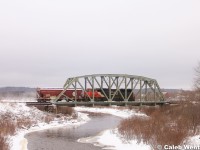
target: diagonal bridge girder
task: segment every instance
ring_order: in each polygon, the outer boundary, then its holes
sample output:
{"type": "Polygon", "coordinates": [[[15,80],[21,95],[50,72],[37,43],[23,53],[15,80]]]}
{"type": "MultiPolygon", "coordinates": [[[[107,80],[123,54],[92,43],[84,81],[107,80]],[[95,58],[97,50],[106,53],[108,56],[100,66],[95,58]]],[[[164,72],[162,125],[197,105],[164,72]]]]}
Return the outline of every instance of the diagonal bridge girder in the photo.
{"type": "Polygon", "coordinates": [[[105,96],[104,101],[112,101],[116,99],[116,95],[118,95],[118,99],[120,96],[120,101],[128,101],[134,98],[134,101],[164,101],[164,97],[160,89],[158,82],[154,79],[149,78],[141,76],[122,74],[95,74],[91,75],[79,76],[76,77],[68,78],[64,85],[63,90],[54,100],[54,102],[57,102],[62,97],[66,97],[65,92],[69,89],[74,89],[75,95],[73,100],[76,101],[78,100],[77,90],[81,90],[80,89],[84,92],[87,97],[89,101],[94,102],[92,101],[97,101],[94,94],[97,89],[103,95],[105,96]],[[92,96],[88,96],[87,91],[89,88],[92,92],[92,96]]]}

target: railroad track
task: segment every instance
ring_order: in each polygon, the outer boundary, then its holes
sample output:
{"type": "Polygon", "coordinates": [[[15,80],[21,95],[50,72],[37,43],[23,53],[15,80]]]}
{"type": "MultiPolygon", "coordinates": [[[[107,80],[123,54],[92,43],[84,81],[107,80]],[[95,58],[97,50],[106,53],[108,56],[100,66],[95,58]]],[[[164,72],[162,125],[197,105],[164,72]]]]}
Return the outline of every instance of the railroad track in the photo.
{"type": "Polygon", "coordinates": [[[57,105],[62,106],[79,106],[96,105],[100,105],[104,106],[105,104],[105,106],[110,105],[108,106],[113,105],[117,105],[121,106],[128,105],[154,105],[171,104],[179,104],[182,102],[172,101],[154,102],[148,101],[150,102],[141,102],[137,101],[129,102],[114,102],[116,101],[110,102],[57,102],[53,103],[49,102],[22,102],[18,101],[14,102],[4,102],[6,101],[0,103],[23,103],[27,105],[28,106],[40,106],[38,105],[45,106],[57,105]]]}
{"type": "Polygon", "coordinates": [[[44,103],[38,102],[25,102],[27,106],[31,106],[40,105],[52,105],[52,103],[48,102],[42,102],[44,103]]]}

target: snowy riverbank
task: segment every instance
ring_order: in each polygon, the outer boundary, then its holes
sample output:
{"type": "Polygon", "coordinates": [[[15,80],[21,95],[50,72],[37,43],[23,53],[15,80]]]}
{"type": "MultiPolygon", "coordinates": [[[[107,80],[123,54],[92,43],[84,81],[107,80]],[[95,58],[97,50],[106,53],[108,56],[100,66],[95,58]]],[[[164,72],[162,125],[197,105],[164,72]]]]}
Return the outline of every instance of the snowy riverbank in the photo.
{"type": "MultiPolygon", "coordinates": [[[[117,128],[115,129],[111,129],[104,131],[103,131],[96,136],[92,137],[88,137],[79,139],[78,142],[85,143],[90,143],[96,145],[94,146],[99,146],[105,149],[124,150],[124,149],[129,150],[137,149],[146,150],[150,150],[151,148],[151,147],[147,145],[142,143],[138,144],[136,139],[128,142],[124,141],[118,132],[117,128]]],[[[119,107],[99,108],[94,108],[80,107],[76,107],[75,110],[78,111],[82,111],[98,113],[102,113],[109,114],[123,118],[127,118],[132,116],[143,117],[149,117],[144,114],[136,111],[135,110],[123,109],[119,109],[119,107]]]]}
{"type": "Polygon", "coordinates": [[[111,107],[102,107],[98,108],[94,107],[75,107],[74,109],[79,112],[80,111],[88,112],[101,113],[109,114],[123,118],[127,118],[131,116],[146,117],[148,116],[143,113],[138,112],[132,109],[132,110],[126,108],[120,109],[120,107],[114,106],[111,107]]]}
{"type": "Polygon", "coordinates": [[[55,119],[55,120],[50,122],[49,124],[45,123],[39,123],[36,125],[28,129],[22,129],[18,130],[18,131],[15,136],[10,137],[10,143],[11,149],[9,150],[27,150],[27,146],[28,142],[24,137],[27,133],[31,133],[31,132],[43,130],[53,128],[64,127],[68,126],[66,127],[70,127],[68,128],[74,127],[72,128],[77,127],[85,123],[90,120],[90,119],[87,114],[78,112],[77,115],[79,116],[75,119],[70,119],[69,117],[69,120],[55,119]]]}
{"type": "MultiPolygon", "coordinates": [[[[137,140],[131,140],[127,142],[128,141],[124,140],[121,134],[120,135],[117,128],[115,129],[110,129],[103,131],[97,135],[93,137],[88,137],[79,139],[78,142],[85,143],[90,143],[96,146],[102,147],[104,149],[123,150],[125,149],[128,150],[138,149],[143,150],[150,150],[152,149],[150,145],[146,145],[146,144],[142,142],[138,143],[137,140]]],[[[148,116],[142,113],[135,110],[123,109],[119,109],[119,107],[99,108],[94,108],[80,107],[76,107],[78,108],[74,108],[78,111],[82,111],[98,113],[102,113],[109,114],[120,117],[125,119],[126,118],[133,116],[140,117],[148,117],[148,116]]],[[[184,146],[186,147],[191,146],[191,148],[193,148],[200,147],[200,135],[196,135],[198,136],[194,136],[188,137],[186,138],[181,145],[183,148],[184,150],[184,146]]]]}
{"type": "MultiPolygon", "coordinates": [[[[58,117],[54,114],[50,114],[46,112],[41,111],[34,107],[27,107],[25,104],[21,103],[0,103],[0,119],[5,122],[6,120],[10,122],[9,123],[13,124],[12,128],[10,129],[9,130],[14,130],[17,132],[13,135],[0,135],[5,137],[7,141],[5,141],[9,144],[10,150],[26,150],[28,141],[24,138],[24,135],[28,133],[41,130],[58,127],[66,126],[71,127],[75,127],[79,126],[84,123],[85,123],[90,120],[90,119],[87,114],[78,112],[76,114],[77,117],[74,118],[70,116],[59,115],[59,117],[58,117]]],[[[7,130],[8,130],[8,127],[3,127],[7,130]]]]}
{"type": "MultiPolygon", "coordinates": [[[[32,132],[51,128],[67,126],[70,127],[76,127],[89,121],[90,119],[86,113],[80,113],[83,112],[87,112],[102,113],[114,115],[122,118],[126,118],[131,116],[133,115],[137,116],[146,117],[146,115],[135,111],[134,110],[124,109],[120,109],[117,107],[101,108],[77,107],[73,108],[76,110],[77,114],[77,118],[75,119],[69,117],[67,118],[54,118],[54,120],[49,122],[50,123],[45,123],[44,118],[47,114],[47,113],[41,111],[35,108],[31,108],[24,105],[26,104],[16,104],[0,103],[0,108],[1,114],[7,113],[11,114],[14,118],[31,118],[32,121],[35,121],[35,124],[29,128],[24,127],[23,129],[18,129],[15,135],[8,138],[9,139],[10,149],[13,150],[27,150],[27,146],[28,142],[24,137],[26,134],[32,132]]],[[[94,138],[85,142],[88,143],[86,142],[95,143],[99,143],[99,145],[107,145],[106,140],[107,142],[107,138],[115,139],[113,145],[116,149],[120,148],[116,146],[116,141],[119,145],[120,138],[115,133],[108,130],[101,133],[101,134],[97,135],[98,138],[94,137],[94,138]],[[94,139],[98,139],[95,142],[94,139]]],[[[80,142],[84,142],[80,139],[79,143],[80,142]]],[[[121,143],[122,146],[125,143],[121,143]]],[[[131,146],[130,143],[129,146],[131,146]]]]}
{"type": "MultiPolygon", "coordinates": [[[[16,104],[0,103],[0,109],[1,115],[6,114],[10,114],[12,120],[16,120],[18,118],[27,118],[31,119],[35,124],[30,127],[22,127],[22,129],[18,129],[15,135],[8,137],[8,141],[10,145],[10,150],[27,150],[28,141],[23,137],[28,133],[41,130],[52,128],[68,126],[69,127],[77,127],[89,121],[90,119],[88,116],[87,112],[98,113],[102,113],[109,114],[123,118],[127,118],[132,116],[143,117],[149,117],[144,114],[138,111],[132,109],[132,110],[126,108],[116,107],[97,107],[99,108],[93,107],[76,107],[74,108],[77,114],[77,118],[68,117],[64,116],[58,117],[58,118],[54,116],[53,121],[45,123],[45,117],[49,115],[48,113],[39,110],[33,107],[32,108],[28,107],[23,104],[16,104]]],[[[128,141],[123,140],[122,136],[118,132],[118,128],[114,129],[110,129],[103,131],[97,135],[93,137],[87,137],[79,139],[78,142],[85,143],[90,143],[101,147],[105,149],[107,148],[111,149],[120,150],[144,149],[144,150],[152,148],[150,146],[143,143],[138,144],[136,140],[128,141]]],[[[188,138],[187,143],[191,145],[192,144],[199,145],[199,136],[197,137],[192,137],[188,138]]]]}

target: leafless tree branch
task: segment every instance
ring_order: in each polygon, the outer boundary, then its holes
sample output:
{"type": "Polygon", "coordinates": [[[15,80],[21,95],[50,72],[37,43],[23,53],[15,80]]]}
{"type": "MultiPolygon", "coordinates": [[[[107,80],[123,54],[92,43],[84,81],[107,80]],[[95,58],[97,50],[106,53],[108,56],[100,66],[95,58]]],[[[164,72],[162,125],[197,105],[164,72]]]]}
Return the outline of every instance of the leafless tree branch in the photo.
{"type": "Polygon", "coordinates": [[[194,84],[194,88],[198,91],[200,91],[200,61],[195,69],[194,68],[195,72],[194,84]]]}

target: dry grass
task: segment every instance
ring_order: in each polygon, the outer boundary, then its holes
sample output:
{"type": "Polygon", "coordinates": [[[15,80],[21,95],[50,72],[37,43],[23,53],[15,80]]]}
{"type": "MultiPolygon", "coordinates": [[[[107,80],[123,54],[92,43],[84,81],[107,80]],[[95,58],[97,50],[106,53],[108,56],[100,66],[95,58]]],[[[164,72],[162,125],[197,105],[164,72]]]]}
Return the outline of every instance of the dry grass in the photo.
{"type": "Polygon", "coordinates": [[[7,137],[9,136],[13,136],[15,133],[17,129],[22,128],[29,128],[32,124],[36,123],[30,120],[32,119],[28,118],[18,118],[15,120],[11,119],[11,117],[9,119],[8,116],[10,116],[10,115],[11,114],[7,113],[3,115],[1,115],[0,122],[0,145],[1,150],[8,150],[9,148],[9,146],[7,142],[7,137]]]}
{"type": "Polygon", "coordinates": [[[42,111],[45,111],[50,112],[56,114],[54,113],[61,114],[71,116],[75,115],[75,112],[73,108],[72,107],[64,106],[57,106],[57,109],[56,107],[48,106],[35,106],[36,108],[42,111]]]}
{"type": "Polygon", "coordinates": [[[189,135],[194,135],[198,133],[199,133],[200,119],[200,105],[195,105],[191,103],[187,103],[182,105],[176,106],[165,106],[158,108],[153,107],[151,108],[143,108],[142,111],[146,113],[146,114],[150,116],[149,118],[139,118],[133,117],[122,121],[119,127],[119,131],[123,136],[126,140],[131,140],[135,138],[139,141],[137,142],[143,142],[150,145],[154,147],[159,144],[160,145],[178,145],[182,143],[185,138],[189,135]]]}
{"type": "Polygon", "coordinates": [[[64,106],[57,106],[57,113],[60,113],[66,115],[72,116],[75,112],[73,108],[72,107],[64,106]]]}
{"type": "Polygon", "coordinates": [[[32,121],[30,118],[26,117],[22,118],[17,118],[16,121],[16,128],[20,128],[18,129],[25,128],[29,128],[34,124],[36,124],[36,121],[32,121]]]}
{"type": "Polygon", "coordinates": [[[7,139],[7,136],[10,135],[14,135],[14,134],[16,130],[16,126],[11,120],[7,118],[7,114],[6,116],[2,116],[0,119],[0,145],[2,150],[8,150],[9,148],[9,146],[7,142],[6,143],[7,139]]]}
{"type": "Polygon", "coordinates": [[[16,130],[15,129],[15,123],[9,118],[11,118],[11,114],[7,113],[5,113],[2,117],[1,115],[0,122],[0,135],[4,135],[8,134],[9,135],[13,135],[14,134],[16,130]]]}
{"type": "Polygon", "coordinates": [[[1,150],[8,150],[9,148],[9,146],[7,142],[6,143],[6,138],[1,136],[0,137],[0,142],[1,150]]]}
{"type": "Polygon", "coordinates": [[[43,122],[48,123],[49,123],[55,119],[53,118],[57,117],[55,116],[51,114],[52,115],[47,115],[43,118],[43,122]]]}
{"type": "Polygon", "coordinates": [[[45,107],[47,106],[39,105],[35,105],[37,106],[33,106],[42,111],[45,111],[45,107]]]}
{"type": "Polygon", "coordinates": [[[101,116],[106,115],[104,113],[100,113],[92,112],[85,111],[81,111],[82,113],[86,113],[90,116],[94,116],[93,117],[97,116],[101,116]]]}

